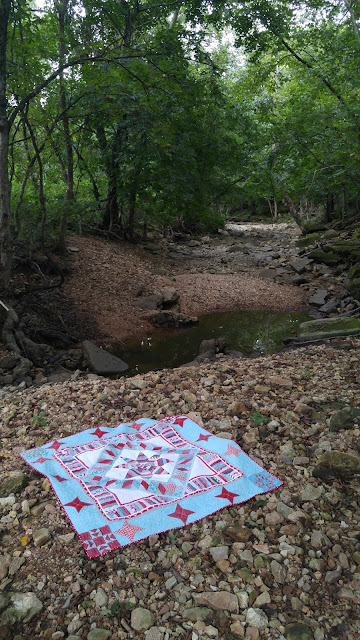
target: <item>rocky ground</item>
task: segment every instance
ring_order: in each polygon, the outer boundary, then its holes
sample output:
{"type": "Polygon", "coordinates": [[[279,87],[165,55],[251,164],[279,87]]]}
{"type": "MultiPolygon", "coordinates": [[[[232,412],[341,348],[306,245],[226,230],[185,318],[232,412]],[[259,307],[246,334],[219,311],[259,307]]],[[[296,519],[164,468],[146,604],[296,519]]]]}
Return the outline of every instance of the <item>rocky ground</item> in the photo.
{"type": "Polygon", "coordinates": [[[360,432],[356,409],[359,405],[360,339],[349,338],[327,346],[308,346],[291,352],[249,360],[218,356],[215,362],[110,381],[96,376],[18,391],[2,391],[0,403],[2,425],[0,451],[2,462],[0,572],[0,638],[61,640],[121,638],[144,638],[148,640],[269,639],[306,640],[357,639],[360,609],[359,446],[360,432]],[[201,421],[212,433],[236,440],[244,450],[284,482],[283,487],[238,506],[227,508],[187,527],[155,536],[95,560],[88,559],[56,500],[47,480],[32,471],[17,456],[18,452],[94,425],[110,426],[144,416],[155,417],[186,413],[201,421]]]}
{"type": "MultiPolygon", "coordinates": [[[[39,368],[35,386],[30,379],[8,381],[0,392],[0,461],[0,640],[60,640],[128,638],[152,640],[258,640],[332,640],[357,640],[360,609],[360,432],[359,423],[360,339],[352,337],[260,358],[239,359],[218,355],[213,362],[115,380],[77,373],[68,381],[51,383],[39,368]],[[284,482],[281,488],[235,507],[229,507],[187,527],[155,536],[95,560],[88,559],[56,499],[48,482],[19,459],[18,452],[93,426],[111,426],[145,416],[155,418],[173,414],[188,414],[214,434],[235,440],[248,454],[284,482]]],[[[106,247],[97,239],[73,239],[69,258],[74,272],[65,291],[82,312],[97,322],[99,334],[109,335],[107,327],[125,332],[148,329],[148,312],[133,304],[163,286],[174,285],[180,294],[180,310],[190,314],[231,307],[246,308],[251,295],[253,308],[297,308],[312,298],[313,315],[350,311],[355,306],[346,289],[346,275],[341,265],[333,269],[300,256],[295,228],[288,226],[230,230],[218,238],[148,244],[141,248],[106,247]]]]}

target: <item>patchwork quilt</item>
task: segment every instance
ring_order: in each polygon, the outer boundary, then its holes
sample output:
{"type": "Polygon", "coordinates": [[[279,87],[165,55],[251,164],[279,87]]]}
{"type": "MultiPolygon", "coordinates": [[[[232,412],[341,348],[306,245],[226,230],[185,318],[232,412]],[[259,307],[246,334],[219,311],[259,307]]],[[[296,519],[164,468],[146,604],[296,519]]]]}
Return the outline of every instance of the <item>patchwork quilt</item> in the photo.
{"type": "Polygon", "coordinates": [[[186,416],[173,416],[157,421],[145,418],[113,428],[99,427],[81,432],[21,453],[22,458],[30,465],[48,478],[57,497],[89,557],[94,558],[158,533],[185,526],[227,506],[239,504],[257,495],[276,489],[283,483],[247,456],[235,442],[215,436],[186,416]]]}

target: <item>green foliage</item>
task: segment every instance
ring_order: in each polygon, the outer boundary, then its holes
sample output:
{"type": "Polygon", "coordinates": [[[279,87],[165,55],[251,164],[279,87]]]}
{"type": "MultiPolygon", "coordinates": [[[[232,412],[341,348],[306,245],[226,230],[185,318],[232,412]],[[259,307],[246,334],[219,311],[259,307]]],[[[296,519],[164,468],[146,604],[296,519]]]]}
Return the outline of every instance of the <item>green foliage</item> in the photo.
{"type": "Polygon", "coordinates": [[[22,1],[12,4],[9,31],[8,97],[11,108],[23,103],[12,125],[9,163],[16,237],[30,246],[56,235],[65,218],[70,232],[101,224],[129,237],[138,234],[145,221],[149,227],[177,227],[189,231],[216,231],[230,214],[244,219],[286,212],[285,195],[298,204],[303,218],[345,216],[348,209],[359,208],[358,189],[360,166],[359,130],[360,126],[358,60],[360,41],[352,18],[358,19],[354,6],[318,0],[289,2],[256,0],[229,5],[223,2],[184,2],[175,17],[172,5],[154,5],[150,0],[118,2],[68,3],[62,35],[57,5],[49,3],[39,10],[22,1]],[[231,24],[237,49],[222,43],[222,32],[231,24]],[[70,66],[61,74],[52,73],[64,60],[70,66]]]}
{"type": "Polygon", "coordinates": [[[250,420],[257,426],[265,425],[269,422],[269,418],[259,412],[255,412],[250,416],[250,420]]]}
{"type": "Polygon", "coordinates": [[[120,600],[115,600],[112,604],[110,608],[110,610],[113,615],[120,620],[121,618],[126,617],[126,613],[127,615],[135,606],[133,603],[125,601],[123,602],[118,601],[120,600]]]}
{"type": "Polygon", "coordinates": [[[38,414],[34,415],[31,419],[31,424],[34,425],[41,427],[46,427],[48,423],[47,420],[45,411],[40,411],[38,414]]]}
{"type": "Polygon", "coordinates": [[[177,545],[177,537],[173,530],[171,530],[168,532],[168,536],[172,545],[175,546],[177,545]]]}

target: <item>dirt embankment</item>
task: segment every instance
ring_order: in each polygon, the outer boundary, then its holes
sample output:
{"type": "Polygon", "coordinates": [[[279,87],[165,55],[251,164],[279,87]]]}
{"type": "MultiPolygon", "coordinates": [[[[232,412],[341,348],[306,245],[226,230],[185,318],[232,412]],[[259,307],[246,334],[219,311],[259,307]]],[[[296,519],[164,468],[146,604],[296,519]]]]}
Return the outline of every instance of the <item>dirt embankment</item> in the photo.
{"type": "MultiPolygon", "coordinates": [[[[143,334],[153,329],[147,319],[149,313],[136,306],[140,295],[148,295],[166,286],[174,286],[180,296],[179,303],[181,312],[190,315],[200,315],[216,311],[252,309],[297,310],[304,307],[306,296],[302,290],[290,283],[276,282],[259,266],[259,251],[256,244],[251,251],[228,251],[233,246],[234,238],[220,236],[214,239],[206,239],[193,246],[191,242],[184,245],[166,242],[154,246],[150,245],[151,253],[146,248],[121,245],[92,237],[78,237],[71,241],[79,251],[71,253],[69,259],[71,272],[64,286],[64,295],[69,296],[78,310],[90,317],[103,337],[120,340],[135,334],[143,334]]],[[[253,239],[249,231],[248,243],[253,239]]]]}

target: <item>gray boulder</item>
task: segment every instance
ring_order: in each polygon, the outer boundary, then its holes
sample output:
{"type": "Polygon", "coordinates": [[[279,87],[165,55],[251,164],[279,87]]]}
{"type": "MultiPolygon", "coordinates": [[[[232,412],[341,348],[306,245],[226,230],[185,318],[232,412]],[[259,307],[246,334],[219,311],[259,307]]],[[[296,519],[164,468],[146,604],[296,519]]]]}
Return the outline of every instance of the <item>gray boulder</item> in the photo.
{"type": "Polygon", "coordinates": [[[113,355],[104,349],[101,349],[89,341],[83,341],[83,348],[84,354],[90,366],[95,373],[101,375],[113,375],[122,373],[128,369],[129,365],[116,356],[113,355]]]}
{"type": "Polygon", "coordinates": [[[308,625],[299,622],[295,622],[287,625],[285,629],[285,634],[286,640],[313,640],[314,636],[312,630],[308,625]]]}
{"type": "Polygon", "coordinates": [[[325,288],[320,288],[309,298],[309,303],[319,307],[321,307],[325,305],[326,301],[330,294],[329,293],[325,288]]]}
{"type": "Polygon", "coordinates": [[[157,293],[149,296],[144,296],[134,303],[136,306],[144,310],[153,310],[160,309],[162,306],[163,298],[161,294],[157,293]]]}
{"type": "Polygon", "coordinates": [[[20,492],[27,484],[28,482],[27,478],[23,472],[19,470],[10,471],[8,475],[5,479],[0,486],[0,498],[4,498],[8,496],[13,493],[16,494],[20,492]]]}
{"type": "Polygon", "coordinates": [[[332,451],[327,451],[320,456],[317,467],[313,468],[313,476],[317,477],[321,477],[325,474],[321,473],[332,474],[344,478],[349,478],[360,473],[360,457],[339,451],[331,450],[332,451]]]}
{"type": "Polygon", "coordinates": [[[331,416],[329,421],[330,431],[334,432],[338,432],[342,429],[349,429],[353,427],[355,418],[360,417],[360,409],[355,408],[348,406],[335,413],[331,416]]]}
{"type": "Polygon", "coordinates": [[[225,339],[221,337],[202,341],[199,348],[199,355],[197,356],[197,360],[200,361],[213,358],[216,354],[224,352],[226,345],[225,339]]]}
{"type": "Polygon", "coordinates": [[[313,261],[307,258],[297,258],[297,259],[291,262],[290,261],[290,265],[298,274],[302,274],[311,263],[313,261]]]}
{"type": "Polygon", "coordinates": [[[4,356],[0,361],[0,369],[4,370],[5,371],[9,371],[15,368],[20,360],[20,356],[16,354],[9,354],[11,355],[4,356]]]}
{"type": "Polygon", "coordinates": [[[34,593],[30,592],[21,593],[19,592],[12,592],[7,595],[7,601],[0,616],[0,625],[7,625],[12,626],[20,622],[28,622],[42,610],[43,606],[41,602],[34,593]]]}
{"type": "Polygon", "coordinates": [[[353,317],[340,317],[328,318],[314,320],[300,324],[296,341],[308,341],[343,336],[360,334],[360,319],[353,317]]]}
{"type": "Polygon", "coordinates": [[[174,287],[165,287],[164,288],[160,290],[159,294],[161,295],[162,299],[162,308],[165,309],[169,308],[177,302],[179,298],[179,294],[174,287]]]}
{"type": "Polygon", "coordinates": [[[156,327],[163,328],[180,328],[193,326],[199,323],[197,317],[189,317],[184,314],[167,310],[163,310],[153,315],[149,318],[150,322],[156,327]]]}

